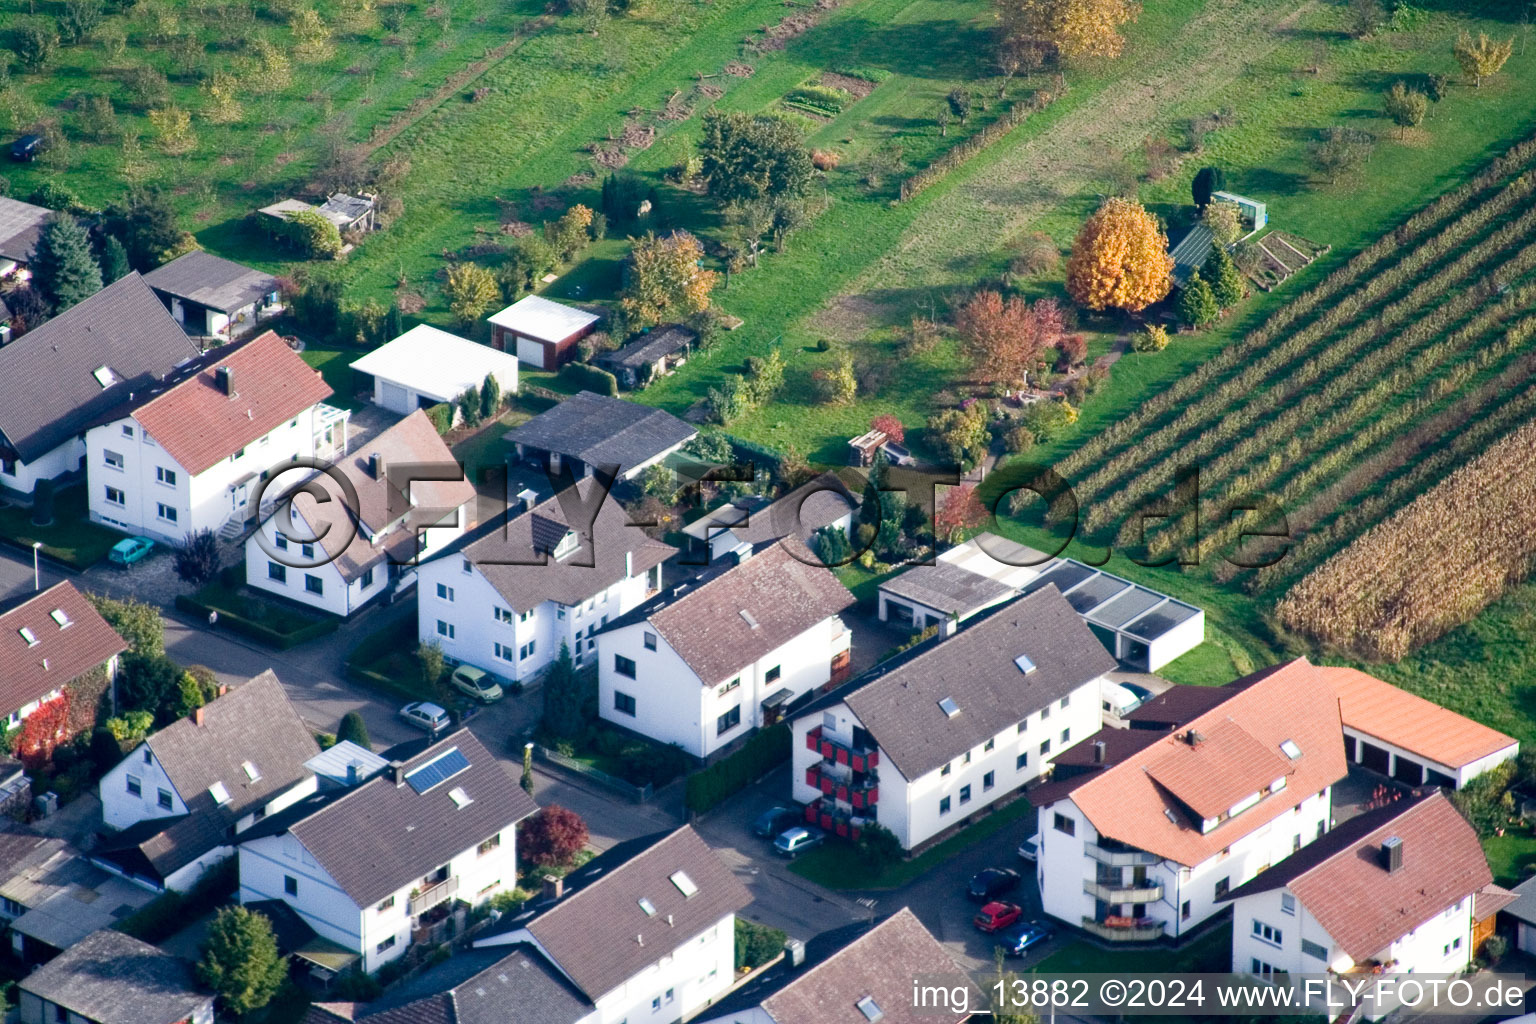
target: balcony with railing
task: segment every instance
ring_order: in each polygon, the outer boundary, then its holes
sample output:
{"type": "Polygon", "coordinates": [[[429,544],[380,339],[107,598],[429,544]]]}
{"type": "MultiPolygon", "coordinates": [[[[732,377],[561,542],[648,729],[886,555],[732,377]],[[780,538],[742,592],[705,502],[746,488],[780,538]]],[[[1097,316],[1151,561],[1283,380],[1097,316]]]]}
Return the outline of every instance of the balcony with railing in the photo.
{"type": "Polygon", "coordinates": [[[1102,840],[1097,844],[1084,842],[1084,850],[1086,855],[1101,864],[1118,867],[1129,866],[1145,866],[1160,863],[1160,858],[1153,854],[1108,840],[1102,840]]]}
{"type": "Polygon", "coordinates": [[[1103,883],[1092,881],[1084,881],[1084,891],[1099,900],[1112,904],[1139,904],[1155,902],[1161,899],[1163,894],[1163,887],[1155,882],[1129,886],[1103,883]]]}
{"type": "Polygon", "coordinates": [[[872,816],[858,816],[837,807],[835,803],[822,798],[814,801],[806,806],[804,815],[806,823],[818,827],[827,833],[854,840],[859,840],[863,825],[874,820],[872,816]]]}
{"type": "Polygon", "coordinates": [[[1113,916],[1107,916],[1101,921],[1086,916],[1081,921],[1084,929],[1100,938],[1113,942],[1148,942],[1161,939],[1164,931],[1164,922],[1156,919],[1113,916]]]}
{"type": "Polygon", "coordinates": [[[807,734],[806,741],[807,748],[820,754],[824,760],[837,764],[847,766],[856,772],[866,771],[878,766],[879,762],[878,750],[864,747],[854,747],[823,733],[823,726],[816,726],[807,734]]]}
{"type": "Polygon", "coordinates": [[[424,913],[456,896],[459,883],[458,876],[451,876],[425,888],[413,891],[409,899],[408,914],[414,917],[424,913]]]}
{"type": "Polygon", "coordinates": [[[805,778],[806,784],[821,791],[826,796],[857,809],[874,806],[879,800],[878,776],[871,772],[840,772],[821,762],[806,768],[805,778]]]}

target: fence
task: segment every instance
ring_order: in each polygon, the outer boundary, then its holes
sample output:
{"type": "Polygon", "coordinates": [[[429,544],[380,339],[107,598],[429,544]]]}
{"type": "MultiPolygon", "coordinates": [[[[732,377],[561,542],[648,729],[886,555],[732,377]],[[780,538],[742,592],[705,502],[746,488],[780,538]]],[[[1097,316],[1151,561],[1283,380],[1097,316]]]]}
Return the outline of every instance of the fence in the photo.
{"type": "Polygon", "coordinates": [[[949,173],[1002,138],[1027,119],[1031,114],[1044,109],[1065,91],[1065,85],[1058,79],[1050,89],[1040,89],[1027,100],[1013,103],[1005,114],[943,154],[931,164],[902,181],[899,196],[900,201],[907,201],[941,180],[949,173]]]}
{"type": "Polygon", "coordinates": [[[637,803],[646,803],[654,796],[654,788],[649,784],[637,786],[584,763],[538,744],[533,747],[535,758],[541,762],[569,771],[614,791],[637,803]]]}

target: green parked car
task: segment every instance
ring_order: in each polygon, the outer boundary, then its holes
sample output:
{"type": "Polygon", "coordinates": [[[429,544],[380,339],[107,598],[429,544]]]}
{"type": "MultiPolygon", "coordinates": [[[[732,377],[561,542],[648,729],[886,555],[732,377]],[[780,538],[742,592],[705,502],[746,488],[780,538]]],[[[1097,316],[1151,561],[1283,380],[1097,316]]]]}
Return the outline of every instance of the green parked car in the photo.
{"type": "Polygon", "coordinates": [[[114,564],[125,567],[141,560],[148,555],[155,545],[149,537],[137,536],[118,541],[109,552],[108,559],[114,564]]]}

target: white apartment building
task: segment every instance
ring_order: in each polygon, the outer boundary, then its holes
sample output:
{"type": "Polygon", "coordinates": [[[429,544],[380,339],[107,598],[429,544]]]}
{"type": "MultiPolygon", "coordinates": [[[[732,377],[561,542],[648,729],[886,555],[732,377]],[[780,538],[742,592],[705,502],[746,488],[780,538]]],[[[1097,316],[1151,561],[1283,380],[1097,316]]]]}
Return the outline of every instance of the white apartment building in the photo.
{"type": "Polygon", "coordinates": [[[793,721],[792,796],[806,807],[806,820],[840,836],[855,838],[863,825],[874,820],[892,831],[906,850],[919,846],[1043,775],[1056,754],[1100,728],[1099,687],[1103,675],[1116,667],[1114,660],[1054,588],[1013,601],[877,665],[843,692],[810,703],[793,721]]]}
{"type": "Polygon", "coordinates": [[[596,632],[654,595],[662,587],[662,563],[676,552],[672,546],[648,538],[594,479],[584,479],[560,494],[511,518],[489,522],[418,567],[418,636],[421,642],[438,644],[449,661],[473,665],[507,681],[527,680],[558,658],[561,645],[568,645],[577,666],[590,665],[596,656],[596,632]]]}
{"type": "Polygon", "coordinates": [[[604,719],[703,758],[749,735],[756,728],[777,723],[797,700],[847,677],[851,663],[851,634],[838,615],[856,602],[828,568],[804,564],[776,542],[763,549],[702,573],[598,631],[599,713],[604,719]]]}
{"type": "Polygon", "coordinates": [[[1331,786],[1346,775],[1338,706],[1330,687],[1304,658],[1255,673],[1221,688],[1183,687],[1179,691],[1207,690],[1203,710],[1180,721],[1171,703],[1157,707],[1163,721],[1138,723],[1133,713],[1129,729],[1104,729],[1056,759],[1052,778],[1030,794],[1039,814],[1040,844],[1037,871],[1045,912],[1111,941],[1143,941],[1180,936],[1218,911],[1231,891],[1325,835],[1331,824],[1331,786]]]}
{"type": "Polygon", "coordinates": [[[275,333],[267,332],[253,339],[221,347],[183,367],[164,383],[126,394],[117,414],[85,432],[90,519],[177,546],[202,529],[218,531],[228,523],[242,523],[258,512],[252,504],[262,482],[299,458],[327,457],[345,449],[347,412],[321,403],[332,391],[275,333]]]}

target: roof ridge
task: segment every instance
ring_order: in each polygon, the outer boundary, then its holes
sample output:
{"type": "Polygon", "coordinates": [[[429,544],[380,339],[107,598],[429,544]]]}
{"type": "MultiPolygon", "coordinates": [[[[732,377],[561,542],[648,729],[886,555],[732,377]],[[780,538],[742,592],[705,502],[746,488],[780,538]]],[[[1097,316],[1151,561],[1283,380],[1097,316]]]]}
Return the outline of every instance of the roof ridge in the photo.
{"type": "Polygon", "coordinates": [[[874,923],[860,934],[829,955],[807,968],[797,976],[790,979],[776,991],[764,997],[764,1002],[804,981],[808,981],[818,972],[831,965],[834,960],[858,946],[875,935],[888,925],[899,919],[904,921],[909,918],[926,929],[911,911],[909,905],[905,905],[901,908],[889,914],[883,919],[874,923]]]}
{"type": "Polygon", "coordinates": [[[644,849],[637,852],[616,866],[603,872],[600,876],[589,881],[567,897],[560,898],[528,921],[529,926],[561,909],[576,904],[584,894],[597,890],[602,883],[614,877],[671,841],[685,831],[694,831],[687,823],[666,834],[644,849]]]}
{"type": "MultiPolygon", "coordinates": [[[[282,340],[274,331],[269,329],[247,340],[233,342],[210,349],[177,368],[185,371],[185,375],[168,384],[164,389],[140,402],[132,404],[127,414],[132,415],[152,407],[177,390],[200,377],[203,372],[215,366],[225,358],[244,352],[269,336],[282,340]]],[[[168,381],[173,374],[168,374],[160,380],[162,384],[168,381]]]]}
{"type": "MultiPolygon", "coordinates": [[[[1409,813],[1434,803],[1436,798],[1445,799],[1443,794],[1437,789],[1430,793],[1422,795],[1409,795],[1399,813],[1386,818],[1379,824],[1374,825],[1362,835],[1350,841],[1293,876],[1284,884],[1288,886],[1293,882],[1304,878],[1365,842],[1373,833],[1409,813]]],[[[1370,814],[1376,811],[1392,808],[1394,804],[1387,804],[1363,813],[1370,814]]],[[[1332,829],[1317,841],[1323,841],[1331,834],[1337,831],[1337,827],[1332,829]]],[[[1342,824],[1347,825],[1352,818],[1342,824]]]]}

